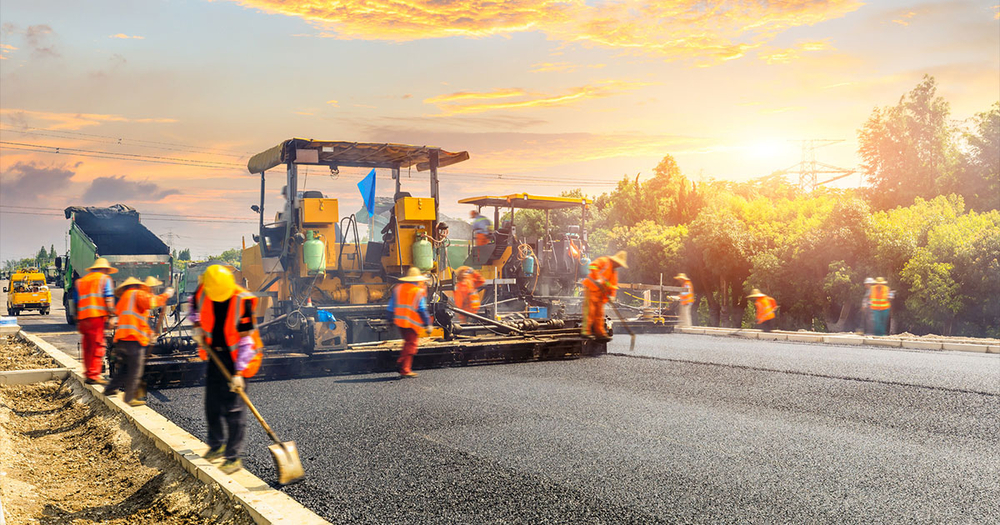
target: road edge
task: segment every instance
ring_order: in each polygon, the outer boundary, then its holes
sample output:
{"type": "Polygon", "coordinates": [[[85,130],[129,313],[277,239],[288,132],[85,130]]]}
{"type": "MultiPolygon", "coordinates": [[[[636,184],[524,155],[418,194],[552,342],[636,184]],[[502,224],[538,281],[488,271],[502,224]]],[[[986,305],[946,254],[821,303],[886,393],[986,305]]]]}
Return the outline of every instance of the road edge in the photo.
{"type": "Polygon", "coordinates": [[[69,379],[74,382],[74,389],[78,389],[103,402],[112,411],[121,414],[144,435],[151,439],[157,448],[166,453],[188,472],[204,483],[216,486],[235,503],[244,507],[258,525],[330,525],[328,522],[289,496],[272,488],[262,480],[244,469],[232,475],[226,475],[211,463],[201,457],[208,449],[207,445],[160,414],[146,406],[130,407],[117,397],[103,396],[103,387],[85,384],[82,372],[82,365],[75,359],[38,336],[23,331],[17,332],[17,337],[29,342],[56,361],[60,366],[69,370],[69,379]]]}
{"type": "Polygon", "coordinates": [[[758,329],[740,329],[713,327],[691,326],[693,327],[675,327],[674,332],[692,335],[724,336],[743,337],[753,339],[832,344],[841,345],[859,345],[928,350],[1000,354],[1000,345],[970,343],[963,341],[933,340],[929,341],[921,338],[904,339],[845,333],[829,333],[801,331],[797,332],[781,331],[765,332],[758,329]]]}

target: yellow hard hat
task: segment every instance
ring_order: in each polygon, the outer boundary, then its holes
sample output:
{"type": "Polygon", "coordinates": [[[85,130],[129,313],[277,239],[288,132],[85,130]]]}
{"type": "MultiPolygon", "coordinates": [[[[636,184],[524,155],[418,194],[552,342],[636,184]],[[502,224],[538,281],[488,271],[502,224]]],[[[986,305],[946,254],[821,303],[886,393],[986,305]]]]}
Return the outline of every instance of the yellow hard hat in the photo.
{"type": "Polygon", "coordinates": [[[232,297],[236,289],[236,285],[234,277],[231,271],[224,266],[220,265],[212,265],[206,269],[203,275],[203,284],[204,290],[210,300],[217,302],[226,301],[232,297]]]}
{"type": "Polygon", "coordinates": [[[765,297],[765,293],[764,295],[759,289],[754,288],[750,294],[745,297],[750,298],[754,298],[765,297]]]}
{"type": "Polygon", "coordinates": [[[626,269],[628,268],[627,261],[627,252],[623,250],[618,252],[613,256],[609,256],[609,259],[620,266],[626,269]]]}

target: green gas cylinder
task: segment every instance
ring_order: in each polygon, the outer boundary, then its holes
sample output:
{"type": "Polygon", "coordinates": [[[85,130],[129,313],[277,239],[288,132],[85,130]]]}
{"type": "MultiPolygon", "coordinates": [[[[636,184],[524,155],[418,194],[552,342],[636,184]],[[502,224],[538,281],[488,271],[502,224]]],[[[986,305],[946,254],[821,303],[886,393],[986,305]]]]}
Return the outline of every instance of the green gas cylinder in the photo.
{"type": "Polygon", "coordinates": [[[326,254],[325,245],[323,241],[317,238],[314,230],[307,230],[307,239],[303,245],[303,261],[308,269],[309,273],[317,273],[326,270],[326,254]]]}
{"type": "Polygon", "coordinates": [[[522,271],[525,276],[530,277],[534,276],[535,268],[535,259],[534,255],[529,255],[522,260],[522,271]]]}
{"type": "Polygon", "coordinates": [[[412,251],[413,265],[423,271],[428,271],[432,269],[434,261],[433,256],[433,248],[431,243],[424,234],[420,234],[412,246],[412,251]]]}

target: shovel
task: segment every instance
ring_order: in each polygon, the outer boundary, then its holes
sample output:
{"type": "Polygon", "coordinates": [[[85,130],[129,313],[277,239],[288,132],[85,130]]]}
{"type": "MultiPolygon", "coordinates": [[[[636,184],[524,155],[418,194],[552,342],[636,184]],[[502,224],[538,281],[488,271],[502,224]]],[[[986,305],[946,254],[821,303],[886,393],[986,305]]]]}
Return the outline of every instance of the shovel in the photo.
{"type": "MultiPolygon", "coordinates": [[[[267,446],[274,460],[278,473],[278,484],[286,485],[303,480],[304,472],[296,445],[293,441],[281,442],[277,436],[254,406],[242,388],[237,388],[236,391],[250,409],[274,444],[267,446]]],[[[208,354],[227,380],[231,381],[232,377],[228,370],[223,364],[213,349],[205,347],[208,354]]]]}
{"type": "Polygon", "coordinates": [[[630,346],[629,350],[630,352],[634,351],[635,344],[636,340],[636,335],[629,326],[622,315],[617,307],[617,305],[613,300],[611,302],[612,307],[622,324],[630,335],[630,346]]]}

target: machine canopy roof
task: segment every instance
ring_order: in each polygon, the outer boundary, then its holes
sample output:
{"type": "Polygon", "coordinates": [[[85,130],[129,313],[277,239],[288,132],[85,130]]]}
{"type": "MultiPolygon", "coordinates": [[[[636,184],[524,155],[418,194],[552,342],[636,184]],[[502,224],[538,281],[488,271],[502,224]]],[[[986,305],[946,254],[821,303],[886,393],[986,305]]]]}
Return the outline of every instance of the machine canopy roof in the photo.
{"type": "Polygon", "coordinates": [[[478,206],[488,206],[506,208],[544,210],[567,209],[588,205],[592,202],[586,198],[560,197],[538,196],[523,193],[504,196],[485,196],[468,198],[458,201],[462,204],[470,204],[478,206]]]}
{"type": "Polygon", "coordinates": [[[319,141],[307,139],[293,138],[282,142],[276,146],[255,155],[248,161],[248,172],[256,174],[289,162],[318,165],[353,167],[386,168],[407,168],[415,165],[418,171],[430,170],[430,152],[437,151],[439,156],[438,167],[444,167],[470,159],[466,151],[452,153],[433,146],[420,146],[386,143],[369,143],[334,141],[319,141]]]}

